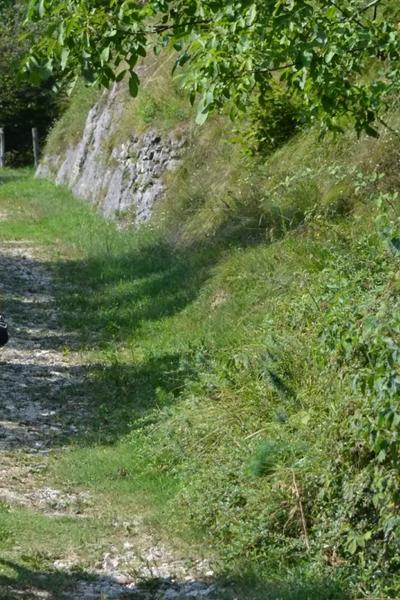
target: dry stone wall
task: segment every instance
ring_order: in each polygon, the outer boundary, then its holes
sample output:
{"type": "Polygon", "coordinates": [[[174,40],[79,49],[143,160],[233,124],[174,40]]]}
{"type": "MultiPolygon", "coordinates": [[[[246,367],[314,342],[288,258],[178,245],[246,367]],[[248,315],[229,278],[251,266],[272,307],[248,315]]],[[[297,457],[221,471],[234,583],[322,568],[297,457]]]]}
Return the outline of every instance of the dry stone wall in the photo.
{"type": "Polygon", "coordinates": [[[165,191],[164,177],[167,172],[176,169],[180,162],[185,147],[185,139],[172,132],[166,135],[151,129],[141,135],[137,135],[132,131],[120,132],[120,124],[124,109],[125,91],[120,83],[105,93],[89,112],[81,138],[77,144],[72,144],[60,155],[45,154],[37,172],[37,176],[52,179],[57,183],[66,185],[75,195],[93,204],[108,218],[120,217],[128,223],[140,224],[145,222],[150,218],[154,205],[162,196],[165,191]],[[110,141],[117,130],[119,139],[125,140],[110,150],[110,141]]]}

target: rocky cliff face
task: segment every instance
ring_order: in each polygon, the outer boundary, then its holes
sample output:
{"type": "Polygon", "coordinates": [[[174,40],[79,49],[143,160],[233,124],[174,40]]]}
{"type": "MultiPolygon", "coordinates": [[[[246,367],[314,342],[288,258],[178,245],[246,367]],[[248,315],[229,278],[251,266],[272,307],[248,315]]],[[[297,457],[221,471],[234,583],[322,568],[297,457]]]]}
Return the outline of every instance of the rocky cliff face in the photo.
{"type": "Polygon", "coordinates": [[[134,131],[119,132],[119,139],[124,138],[123,142],[110,149],[110,141],[119,126],[124,108],[124,95],[122,87],[116,85],[112,90],[105,92],[88,114],[82,136],[78,143],[71,145],[60,155],[45,155],[36,174],[40,177],[47,177],[70,188],[75,195],[92,203],[107,217],[123,216],[125,222],[139,224],[148,220],[155,204],[162,196],[165,190],[164,175],[178,166],[185,146],[185,139],[177,136],[172,132],[167,135],[160,135],[154,128],[141,135],[135,135],[134,131]]]}

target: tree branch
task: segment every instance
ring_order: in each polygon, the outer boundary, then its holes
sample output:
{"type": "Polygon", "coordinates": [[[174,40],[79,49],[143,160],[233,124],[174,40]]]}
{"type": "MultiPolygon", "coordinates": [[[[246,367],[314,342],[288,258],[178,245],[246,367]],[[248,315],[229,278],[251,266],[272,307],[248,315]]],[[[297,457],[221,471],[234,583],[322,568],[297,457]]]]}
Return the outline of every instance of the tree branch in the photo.
{"type": "Polygon", "coordinates": [[[339,6],[338,5],[335,0],[330,0],[330,4],[336,8],[346,19],[349,19],[353,21],[358,24],[361,28],[366,29],[366,25],[357,19],[355,15],[350,13],[339,6]]]}
{"type": "Polygon", "coordinates": [[[310,544],[308,534],[306,521],[300,491],[297,483],[295,473],[292,469],[292,474],[293,488],[294,494],[298,502],[298,507],[300,515],[303,533],[305,545],[308,551],[310,550],[310,544]]]}
{"type": "Polygon", "coordinates": [[[295,62],[293,62],[281,66],[268,68],[268,67],[261,67],[254,70],[255,73],[262,73],[266,72],[270,73],[286,69],[295,66],[295,62]]]}
{"type": "Polygon", "coordinates": [[[389,125],[383,118],[379,117],[377,117],[378,122],[386,128],[390,132],[398,137],[400,137],[400,132],[389,125]]]}
{"type": "Polygon", "coordinates": [[[146,33],[162,33],[169,30],[173,30],[177,29],[178,30],[188,27],[192,28],[198,25],[208,25],[213,21],[210,19],[200,19],[202,20],[184,22],[180,24],[158,25],[154,26],[153,28],[146,31],[146,33]]]}
{"type": "MultiPolygon", "coordinates": [[[[359,12],[362,13],[373,7],[376,9],[379,4],[380,4],[381,0],[372,0],[369,4],[362,8],[359,12]]],[[[375,15],[377,14],[375,13],[374,13],[375,15]]]]}

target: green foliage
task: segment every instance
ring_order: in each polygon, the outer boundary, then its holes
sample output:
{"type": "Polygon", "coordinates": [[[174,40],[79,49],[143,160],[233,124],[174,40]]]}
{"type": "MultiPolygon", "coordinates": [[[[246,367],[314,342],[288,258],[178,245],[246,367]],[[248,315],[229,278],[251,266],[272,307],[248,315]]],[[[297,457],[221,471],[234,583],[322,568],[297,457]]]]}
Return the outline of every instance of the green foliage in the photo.
{"type": "Polygon", "coordinates": [[[172,212],[172,196],[159,205],[165,219],[136,232],[119,232],[70,197],[65,190],[25,178],[16,183],[10,175],[0,192],[3,208],[17,207],[16,219],[0,225],[2,235],[44,241],[54,256],[53,272],[66,284],[60,296],[65,312],[65,326],[79,328],[81,346],[96,364],[89,382],[93,395],[94,430],[51,469],[69,484],[91,487],[122,515],[140,502],[153,507],[156,523],[173,535],[206,540],[219,558],[218,569],[230,577],[240,574],[243,598],[398,598],[400,593],[398,532],[399,446],[399,276],[398,139],[385,131],[379,140],[363,139],[356,143],[349,134],[337,142],[319,140],[314,132],[302,132],[267,159],[264,166],[249,159],[243,162],[224,145],[217,147],[218,122],[203,129],[198,151],[190,154],[195,168],[176,174],[175,188],[179,211],[172,212]],[[210,217],[216,199],[231,201],[230,208],[210,217]],[[241,217],[259,227],[236,228],[241,217]]]}
{"type": "MultiPolygon", "coordinates": [[[[325,289],[318,300],[329,306],[321,331],[322,349],[331,369],[338,370],[352,392],[338,438],[335,460],[331,462],[320,497],[327,512],[326,521],[336,520],[336,532],[330,531],[332,547],[341,548],[344,555],[356,564],[367,565],[367,573],[376,580],[398,570],[400,556],[399,547],[400,522],[398,516],[400,473],[398,465],[400,415],[398,406],[399,386],[399,307],[398,258],[390,247],[394,231],[398,231],[398,212],[383,219],[390,224],[390,235],[387,226],[381,231],[381,236],[374,234],[368,235],[357,244],[358,259],[350,266],[344,259],[334,260],[324,273],[325,289]]],[[[386,195],[383,200],[394,206],[398,195],[386,195]]]]}
{"type": "Polygon", "coordinates": [[[249,465],[250,471],[255,477],[260,477],[266,475],[270,475],[273,471],[281,455],[281,450],[273,443],[266,441],[265,440],[257,449],[255,453],[252,457],[249,465]]]}
{"type": "Polygon", "coordinates": [[[73,92],[70,97],[66,109],[50,130],[46,142],[46,146],[45,153],[51,156],[57,156],[63,153],[68,146],[78,142],[83,132],[87,117],[89,111],[98,98],[98,91],[91,87],[85,85],[82,81],[78,81],[75,86],[73,92]]]}
{"type": "Polygon", "coordinates": [[[246,113],[246,118],[250,121],[242,134],[242,144],[245,150],[254,155],[267,155],[284,144],[300,130],[301,124],[301,112],[290,97],[284,93],[278,88],[272,96],[267,99],[262,93],[257,100],[251,103],[246,113]]]}
{"type": "MultiPolygon", "coordinates": [[[[43,137],[59,112],[59,107],[52,87],[55,81],[51,78],[45,82],[38,81],[35,85],[21,78],[19,71],[21,61],[28,51],[28,41],[23,39],[26,3],[22,0],[16,2],[2,2],[0,6],[0,126],[5,128],[6,142],[6,156],[8,164],[23,164],[32,161],[32,146],[31,127],[37,127],[43,137]]],[[[31,33],[36,39],[38,34],[36,26],[31,33]]]]}
{"type": "MultiPolygon", "coordinates": [[[[236,0],[232,2],[179,0],[173,3],[162,0],[146,2],[90,2],[79,0],[30,0],[30,16],[32,20],[48,19],[48,33],[35,45],[26,64],[33,77],[50,73],[55,64],[71,74],[79,72],[89,81],[105,86],[128,75],[131,94],[136,97],[140,86],[136,64],[152,47],[157,53],[164,47],[173,47],[178,53],[176,65],[183,68],[182,81],[192,101],[199,97],[197,123],[202,125],[210,112],[228,104],[233,115],[244,110],[257,98],[260,103],[260,110],[275,113],[280,97],[285,94],[296,109],[295,116],[291,112],[285,130],[290,124],[319,122],[323,130],[342,131],[350,121],[359,133],[364,131],[373,136],[377,136],[376,123],[399,90],[400,46],[395,3],[387,1],[342,0],[339,6],[334,0],[283,2],[279,0],[236,0]],[[365,74],[374,66],[374,77],[370,79],[365,74]]],[[[276,131],[266,132],[276,140],[276,131]]]]}

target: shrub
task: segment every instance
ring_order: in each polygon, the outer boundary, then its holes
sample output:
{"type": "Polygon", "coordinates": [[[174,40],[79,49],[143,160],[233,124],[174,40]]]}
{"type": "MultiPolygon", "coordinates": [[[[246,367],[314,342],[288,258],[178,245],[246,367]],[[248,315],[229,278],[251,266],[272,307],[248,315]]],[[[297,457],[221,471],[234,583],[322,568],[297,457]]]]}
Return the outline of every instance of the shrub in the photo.
{"type": "Polygon", "coordinates": [[[32,148],[31,127],[37,127],[43,138],[48,129],[58,115],[61,107],[53,88],[55,82],[53,78],[34,85],[21,77],[19,70],[20,62],[28,49],[27,44],[20,38],[23,32],[26,3],[21,0],[17,2],[3,2],[0,11],[0,126],[5,128],[6,138],[6,163],[15,165],[28,164],[32,162],[32,148]]]}

